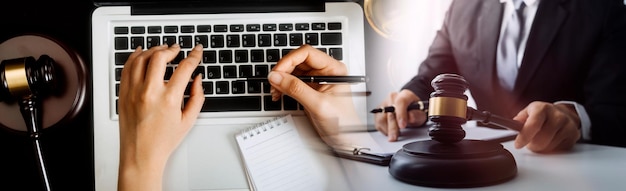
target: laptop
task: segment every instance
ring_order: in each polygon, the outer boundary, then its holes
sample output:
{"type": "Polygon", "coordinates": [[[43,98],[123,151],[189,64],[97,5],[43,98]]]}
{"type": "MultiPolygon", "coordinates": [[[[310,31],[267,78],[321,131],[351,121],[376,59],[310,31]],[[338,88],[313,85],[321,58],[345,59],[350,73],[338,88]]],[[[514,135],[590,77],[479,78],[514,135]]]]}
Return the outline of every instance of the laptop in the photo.
{"type": "MultiPolygon", "coordinates": [[[[309,44],[346,64],[350,75],[365,75],[363,20],[362,8],[355,2],[327,2],[320,0],[190,0],[176,1],[154,0],[94,0],[96,7],[92,15],[92,44],[94,144],[95,190],[116,190],[119,154],[119,133],[117,105],[120,73],[126,60],[136,46],[147,48],[157,45],[179,43],[182,48],[178,57],[168,64],[164,80],[168,80],[180,60],[184,58],[195,44],[200,43],[205,46],[202,61],[196,72],[202,75],[206,101],[193,129],[171,157],[166,168],[163,185],[165,190],[249,190],[248,184],[234,136],[239,131],[277,116],[291,114],[298,125],[311,129],[300,104],[290,97],[283,97],[281,102],[270,102],[269,85],[264,83],[236,82],[235,78],[266,75],[282,56],[303,44],[309,44]]],[[[367,121],[366,98],[357,96],[352,99],[363,121],[367,121]]],[[[366,92],[366,83],[351,85],[354,92],[366,92]]]]}

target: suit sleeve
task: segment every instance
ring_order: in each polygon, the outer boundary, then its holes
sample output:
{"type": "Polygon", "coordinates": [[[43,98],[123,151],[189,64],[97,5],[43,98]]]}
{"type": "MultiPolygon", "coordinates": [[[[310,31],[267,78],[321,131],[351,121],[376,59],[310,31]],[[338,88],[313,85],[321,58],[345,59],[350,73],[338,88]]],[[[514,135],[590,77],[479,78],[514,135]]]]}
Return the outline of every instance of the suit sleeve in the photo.
{"type": "Polygon", "coordinates": [[[619,0],[607,1],[607,6],[609,10],[606,16],[604,27],[599,48],[594,57],[593,62],[590,66],[588,75],[584,85],[585,102],[584,105],[589,115],[591,122],[591,143],[626,147],[626,123],[622,122],[626,117],[626,6],[619,0]]]}

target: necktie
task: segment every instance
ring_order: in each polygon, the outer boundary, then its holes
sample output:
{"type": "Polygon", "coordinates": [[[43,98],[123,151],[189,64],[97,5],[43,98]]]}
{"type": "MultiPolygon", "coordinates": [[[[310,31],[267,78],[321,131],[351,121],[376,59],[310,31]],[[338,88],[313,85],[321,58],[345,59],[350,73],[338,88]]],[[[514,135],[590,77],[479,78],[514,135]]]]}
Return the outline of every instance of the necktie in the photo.
{"type": "Polygon", "coordinates": [[[519,45],[523,35],[524,27],[524,23],[523,10],[525,6],[522,0],[513,0],[513,2],[515,9],[508,19],[500,41],[497,56],[497,69],[500,85],[509,91],[513,90],[518,71],[517,60],[519,45]]]}

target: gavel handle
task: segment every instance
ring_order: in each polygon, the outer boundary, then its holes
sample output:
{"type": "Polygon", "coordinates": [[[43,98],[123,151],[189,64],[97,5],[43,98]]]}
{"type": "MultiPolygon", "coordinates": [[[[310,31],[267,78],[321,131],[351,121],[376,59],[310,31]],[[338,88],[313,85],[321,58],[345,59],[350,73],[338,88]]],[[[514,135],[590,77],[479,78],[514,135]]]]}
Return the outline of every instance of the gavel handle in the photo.
{"type": "Polygon", "coordinates": [[[467,109],[467,120],[478,120],[486,124],[489,124],[504,128],[505,128],[517,131],[521,131],[523,124],[517,121],[492,114],[490,112],[486,111],[479,111],[473,108],[469,107],[467,109]]]}
{"type": "Polygon", "coordinates": [[[46,166],[44,161],[40,143],[41,117],[41,111],[39,107],[39,101],[34,95],[33,97],[24,99],[19,102],[22,114],[27,126],[30,137],[33,142],[33,145],[39,166],[40,173],[42,177],[43,182],[45,191],[50,191],[50,184],[48,179],[46,166]]]}

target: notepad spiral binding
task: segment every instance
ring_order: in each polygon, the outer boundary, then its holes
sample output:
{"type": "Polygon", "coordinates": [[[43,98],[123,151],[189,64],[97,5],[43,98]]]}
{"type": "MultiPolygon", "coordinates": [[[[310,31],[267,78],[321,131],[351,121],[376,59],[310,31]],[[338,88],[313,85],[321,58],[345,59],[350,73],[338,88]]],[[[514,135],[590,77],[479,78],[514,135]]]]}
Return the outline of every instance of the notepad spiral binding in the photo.
{"type": "Polygon", "coordinates": [[[256,135],[260,135],[263,132],[265,132],[288,122],[286,116],[288,115],[281,115],[265,121],[244,129],[240,132],[240,136],[243,136],[243,140],[247,140],[248,138],[252,138],[256,135]]]}

